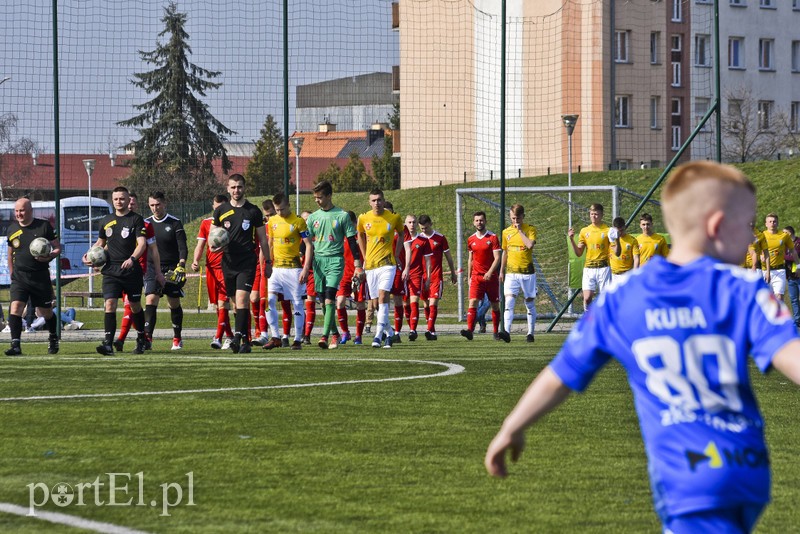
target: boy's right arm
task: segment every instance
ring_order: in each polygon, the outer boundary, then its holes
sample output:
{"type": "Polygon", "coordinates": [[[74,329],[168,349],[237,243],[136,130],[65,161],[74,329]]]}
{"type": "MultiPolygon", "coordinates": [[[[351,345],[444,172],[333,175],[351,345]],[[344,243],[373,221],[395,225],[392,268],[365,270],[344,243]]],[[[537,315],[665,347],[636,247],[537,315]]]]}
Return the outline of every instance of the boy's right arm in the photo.
{"type": "Polygon", "coordinates": [[[501,477],[507,476],[507,470],[505,460],[506,451],[510,451],[512,461],[516,462],[524,449],[525,442],[524,433],[526,429],[566,399],[571,391],[549,366],[540,373],[529,387],[515,407],[506,418],[500,430],[490,444],[485,457],[485,466],[490,475],[501,477]]]}
{"type": "Polygon", "coordinates": [[[795,383],[800,385],[800,339],[794,339],[783,346],[775,355],[772,360],[772,366],[795,383]]]}

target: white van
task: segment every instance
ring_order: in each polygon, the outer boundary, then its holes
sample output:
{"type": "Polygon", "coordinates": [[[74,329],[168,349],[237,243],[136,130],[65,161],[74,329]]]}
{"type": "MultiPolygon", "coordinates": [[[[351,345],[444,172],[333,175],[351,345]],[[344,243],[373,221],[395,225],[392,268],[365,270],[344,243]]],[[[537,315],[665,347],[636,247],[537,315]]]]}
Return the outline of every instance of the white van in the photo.
{"type": "MultiPolygon", "coordinates": [[[[88,274],[89,270],[81,261],[82,256],[97,239],[98,232],[97,225],[98,221],[113,211],[112,207],[104,200],[85,195],[60,199],[60,227],[58,233],[62,246],[60,261],[63,278],[78,275],[88,274]],[[89,218],[90,206],[93,225],[91,236],[89,232],[89,218]]],[[[7,255],[6,237],[9,224],[15,221],[14,212],[15,201],[0,201],[0,262],[0,285],[10,285],[7,255]]],[[[56,228],[55,201],[32,201],[34,217],[48,220],[56,228]]],[[[55,277],[56,265],[54,260],[50,265],[51,273],[55,277]]]]}

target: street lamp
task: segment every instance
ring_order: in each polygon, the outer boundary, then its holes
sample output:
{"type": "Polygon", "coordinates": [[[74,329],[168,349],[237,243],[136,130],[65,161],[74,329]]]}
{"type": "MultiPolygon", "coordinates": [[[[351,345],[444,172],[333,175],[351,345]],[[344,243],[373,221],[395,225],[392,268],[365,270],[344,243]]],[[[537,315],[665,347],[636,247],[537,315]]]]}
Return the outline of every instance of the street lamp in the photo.
{"type": "MultiPolygon", "coordinates": [[[[94,242],[92,238],[92,228],[93,224],[92,213],[92,176],[95,166],[96,161],[93,159],[84,159],[83,163],[87,173],[88,179],[88,194],[89,198],[88,217],[88,225],[89,247],[90,249],[94,242]]],[[[88,304],[90,308],[93,306],[91,294],[93,293],[93,278],[92,267],[89,267],[89,293],[88,304]]]]}
{"type": "Polygon", "coordinates": [[[304,138],[302,137],[294,137],[290,139],[292,143],[295,150],[296,162],[296,213],[298,216],[300,213],[300,153],[302,149],[304,138]]]}
{"type": "Polygon", "coordinates": [[[568,139],[568,186],[570,189],[568,192],[568,202],[569,206],[568,217],[568,223],[569,227],[572,227],[572,193],[571,189],[572,185],[572,135],[579,117],[577,114],[571,114],[567,115],[562,115],[562,121],[567,131],[568,139]]]}

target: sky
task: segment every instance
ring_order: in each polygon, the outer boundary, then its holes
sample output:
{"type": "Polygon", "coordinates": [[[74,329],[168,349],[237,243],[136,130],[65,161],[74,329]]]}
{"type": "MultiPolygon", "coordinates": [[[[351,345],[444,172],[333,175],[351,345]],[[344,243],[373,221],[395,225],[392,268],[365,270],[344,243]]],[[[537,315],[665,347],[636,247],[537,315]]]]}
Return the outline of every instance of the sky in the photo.
{"type": "MultiPolygon", "coordinates": [[[[58,5],[58,64],[60,144],[61,153],[105,153],[138,137],[135,130],[118,127],[115,123],[138,114],[134,106],[153,98],[131,84],[132,73],[154,69],[140,59],[139,51],[153,51],[163,27],[161,20],[167,0],[59,0],[58,5]]],[[[255,141],[268,113],[283,127],[283,93],[282,0],[177,0],[178,10],[188,15],[187,30],[192,54],[189,61],[203,68],[223,72],[217,80],[224,85],[202,97],[213,115],[237,133],[228,137],[230,141],[255,141]]],[[[391,30],[391,0],[289,0],[290,133],[293,129],[294,86],[373,72],[391,72],[391,67],[399,63],[398,33],[391,30]]],[[[19,119],[16,137],[29,137],[39,145],[42,153],[53,153],[56,143],[54,133],[52,0],[3,0],[0,4],[0,79],[12,77],[0,86],[0,115],[12,113],[19,119]]]]}

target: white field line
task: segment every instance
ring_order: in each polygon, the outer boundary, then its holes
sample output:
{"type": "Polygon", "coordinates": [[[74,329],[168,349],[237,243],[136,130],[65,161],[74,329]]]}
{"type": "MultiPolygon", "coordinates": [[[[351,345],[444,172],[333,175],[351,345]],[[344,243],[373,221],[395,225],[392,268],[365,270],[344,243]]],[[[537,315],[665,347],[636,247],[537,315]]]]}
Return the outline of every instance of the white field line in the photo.
{"type": "MultiPolygon", "coordinates": [[[[78,528],[100,533],[115,534],[147,534],[146,532],[119,526],[109,523],[95,521],[76,517],[61,513],[44,511],[37,510],[34,518],[52,523],[64,525],[71,527],[78,528]]],[[[8,503],[0,503],[0,512],[21,516],[29,516],[29,508],[8,503]]]]}
{"type": "MultiPolygon", "coordinates": [[[[212,393],[297,388],[315,387],[356,384],[390,382],[442,377],[458,374],[465,371],[464,367],[457,364],[434,361],[414,360],[358,359],[338,359],[324,358],[302,359],[291,358],[286,361],[310,361],[365,362],[392,362],[434,365],[445,367],[444,371],[432,374],[384,378],[295,384],[262,386],[194,389],[155,391],[103,393],[96,393],[61,395],[46,395],[22,397],[12,397],[0,398],[0,402],[12,402],[46,400],[63,400],[126,397],[212,393]]],[[[266,361],[275,361],[274,358],[266,361]]]]}

